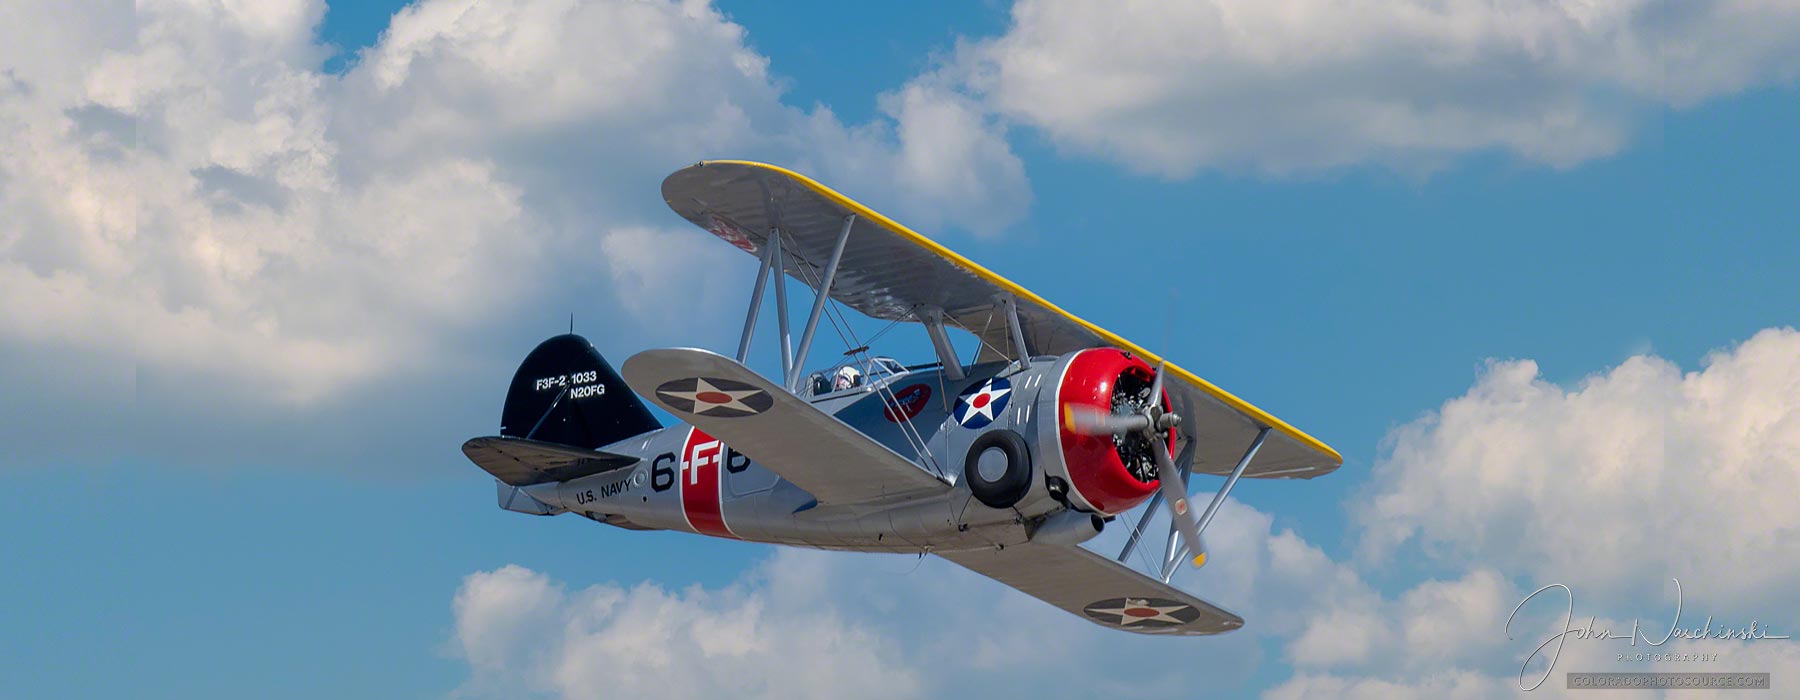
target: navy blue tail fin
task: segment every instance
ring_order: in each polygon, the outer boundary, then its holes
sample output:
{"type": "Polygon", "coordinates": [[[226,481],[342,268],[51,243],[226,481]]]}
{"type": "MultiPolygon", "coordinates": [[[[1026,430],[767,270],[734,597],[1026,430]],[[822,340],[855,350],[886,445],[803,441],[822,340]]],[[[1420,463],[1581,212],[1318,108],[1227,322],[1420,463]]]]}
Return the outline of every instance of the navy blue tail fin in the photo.
{"type": "Polygon", "coordinates": [[[594,449],[660,428],[660,424],[588,340],[578,335],[568,334],[550,338],[536,347],[524,360],[513,379],[503,410],[501,435],[594,449]]]}

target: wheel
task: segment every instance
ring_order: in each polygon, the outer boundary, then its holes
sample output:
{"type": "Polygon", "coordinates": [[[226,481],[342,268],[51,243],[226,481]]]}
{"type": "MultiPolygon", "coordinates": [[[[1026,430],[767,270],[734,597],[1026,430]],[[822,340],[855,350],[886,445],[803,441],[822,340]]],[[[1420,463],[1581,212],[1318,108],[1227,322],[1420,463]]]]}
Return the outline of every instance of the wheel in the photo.
{"type": "Polygon", "coordinates": [[[1027,492],[1031,483],[1031,461],[1025,440],[1016,432],[1006,429],[997,429],[982,434],[972,444],[965,459],[965,479],[977,500],[990,507],[1000,509],[1009,508],[1018,502],[1027,492]]]}

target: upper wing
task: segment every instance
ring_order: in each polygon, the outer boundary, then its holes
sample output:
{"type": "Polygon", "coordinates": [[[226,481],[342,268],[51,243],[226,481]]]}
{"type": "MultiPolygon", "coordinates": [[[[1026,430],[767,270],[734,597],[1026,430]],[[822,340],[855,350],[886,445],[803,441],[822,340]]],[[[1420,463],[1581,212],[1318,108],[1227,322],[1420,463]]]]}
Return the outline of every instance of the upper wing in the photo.
{"type": "Polygon", "coordinates": [[[1107,558],[1080,547],[1028,543],[1001,549],[937,552],[942,557],[1097,624],[1143,634],[1208,635],[1231,631],[1244,625],[1241,617],[1107,558]]]}
{"type": "Polygon", "coordinates": [[[624,377],[633,390],[815,496],[822,503],[855,503],[902,495],[938,492],[950,488],[913,462],[767,380],[736,361],[703,349],[653,349],[630,357],[623,366],[624,377]]]}
{"type": "MultiPolygon", "coordinates": [[[[663,181],[663,198],[679,215],[748,252],[758,252],[776,228],[784,234],[782,270],[815,288],[847,216],[857,215],[830,296],[870,317],[912,321],[923,307],[941,308],[948,320],[980,336],[985,347],[1015,353],[1004,314],[995,307],[1001,298],[1014,298],[1027,346],[1036,354],[1062,354],[1087,347],[1115,346],[1157,363],[1161,357],[1073,315],[927,238],[802,175],[770,165],[739,161],[707,161],[676,172],[663,181]]],[[[1196,440],[1195,472],[1227,474],[1263,427],[1274,429],[1244,477],[1309,478],[1330,472],[1342,465],[1342,457],[1326,444],[1171,362],[1167,389],[1176,410],[1186,419],[1182,430],[1196,440]]]]}
{"type": "Polygon", "coordinates": [[[471,461],[507,485],[517,487],[574,479],[630,466],[640,461],[635,457],[528,439],[499,436],[473,438],[464,443],[462,450],[471,461]]]}

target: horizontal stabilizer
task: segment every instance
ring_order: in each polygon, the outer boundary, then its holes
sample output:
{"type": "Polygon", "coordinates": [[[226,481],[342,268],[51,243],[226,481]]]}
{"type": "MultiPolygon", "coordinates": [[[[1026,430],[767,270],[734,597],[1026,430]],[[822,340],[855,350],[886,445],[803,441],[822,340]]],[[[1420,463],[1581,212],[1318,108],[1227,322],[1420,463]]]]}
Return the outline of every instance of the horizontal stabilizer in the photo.
{"type": "Polygon", "coordinates": [[[462,450],[471,461],[505,484],[516,487],[570,480],[632,466],[640,460],[636,457],[522,438],[492,436],[473,438],[464,443],[462,450]]]}

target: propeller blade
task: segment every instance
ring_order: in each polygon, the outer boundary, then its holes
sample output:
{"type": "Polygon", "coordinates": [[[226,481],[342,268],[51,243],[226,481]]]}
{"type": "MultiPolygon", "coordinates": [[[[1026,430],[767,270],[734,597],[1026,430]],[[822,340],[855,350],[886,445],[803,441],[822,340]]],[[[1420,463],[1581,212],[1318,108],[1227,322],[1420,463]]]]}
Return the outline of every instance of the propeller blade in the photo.
{"type": "Polygon", "coordinates": [[[1195,555],[1193,561],[1196,567],[1205,563],[1206,551],[1200,536],[1197,522],[1187,500],[1187,489],[1176,469],[1173,461],[1161,445],[1155,445],[1151,451],[1157,461],[1159,472],[1159,487],[1163,494],[1163,502],[1184,541],[1195,555]]]}
{"type": "Polygon", "coordinates": [[[1118,415],[1096,407],[1076,405],[1069,405],[1065,407],[1064,426],[1072,432],[1092,436],[1110,436],[1145,429],[1149,424],[1149,418],[1141,414],[1118,415]]]}
{"type": "Polygon", "coordinates": [[[1159,360],[1153,380],[1150,393],[1150,397],[1151,405],[1160,407],[1164,380],[1166,360],[1159,360]]]}
{"type": "MultiPolygon", "coordinates": [[[[1158,407],[1152,412],[1160,415],[1157,424],[1144,429],[1153,446],[1151,451],[1156,459],[1159,471],[1159,488],[1163,495],[1163,501],[1189,550],[1194,554],[1192,561],[1195,567],[1203,566],[1207,558],[1207,551],[1196,520],[1187,501],[1187,486],[1180,477],[1172,460],[1160,444],[1157,431],[1172,429],[1181,424],[1181,417],[1172,411],[1161,414],[1166,359],[1159,359],[1150,392],[1151,406],[1158,407]]],[[[1171,297],[1171,312],[1169,323],[1173,323],[1173,297],[1171,297]]],[[[1168,335],[1165,328],[1165,344],[1168,335]]]]}

